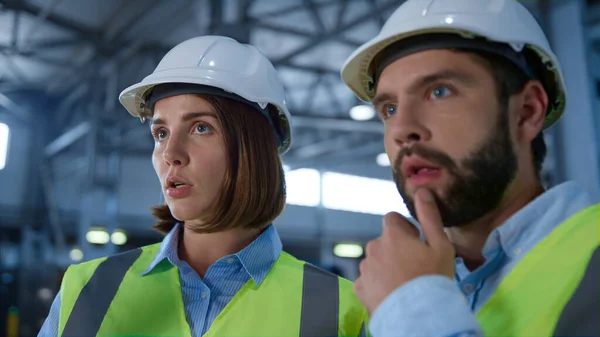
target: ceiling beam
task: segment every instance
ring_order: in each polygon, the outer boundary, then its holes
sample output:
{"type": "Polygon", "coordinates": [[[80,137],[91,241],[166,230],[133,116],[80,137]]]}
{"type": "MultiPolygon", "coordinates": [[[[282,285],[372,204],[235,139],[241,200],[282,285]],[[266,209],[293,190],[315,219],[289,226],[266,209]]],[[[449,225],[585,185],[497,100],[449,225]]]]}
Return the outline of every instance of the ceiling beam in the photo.
{"type": "Polygon", "coordinates": [[[316,157],[322,155],[338,150],[346,148],[350,144],[351,138],[354,134],[350,133],[346,133],[336,137],[323,140],[310,144],[300,147],[293,148],[293,157],[298,160],[306,159],[316,157]]]}
{"type": "MultiPolygon", "coordinates": [[[[251,19],[258,20],[262,20],[267,19],[270,17],[278,17],[284,15],[288,15],[294,12],[299,11],[306,9],[305,3],[298,4],[279,9],[267,12],[257,14],[251,19]],[[260,18],[256,18],[257,15],[260,18]]],[[[319,8],[328,6],[333,5],[339,3],[339,0],[331,0],[327,1],[323,1],[314,5],[319,8]]]]}
{"type": "MultiPolygon", "coordinates": [[[[259,21],[252,21],[249,23],[249,27],[267,30],[279,33],[283,33],[300,37],[310,38],[313,39],[318,38],[319,34],[316,34],[295,28],[281,26],[270,23],[259,21]]],[[[339,36],[335,38],[336,40],[347,45],[354,47],[361,46],[362,42],[352,39],[339,36]]]]}
{"type": "Polygon", "coordinates": [[[380,6],[368,13],[362,15],[342,25],[336,29],[323,34],[297,48],[280,58],[275,60],[275,63],[282,64],[286,64],[290,63],[291,59],[316,47],[321,45],[321,44],[337,37],[347,30],[354,28],[367,22],[368,21],[379,17],[381,13],[399,6],[399,3],[395,1],[389,1],[380,6]]]}
{"type": "MultiPolygon", "coordinates": [[[[60,28],[67,30],[76,34],[83,39],[96,44],[100,43],[101,32],[91,27],[85,25],[78,22],[55,13],[50,13],[46,16],[45,20],[60,28]]],[[[13,0],[0,0],[3,9],[24,12],[34,16],[39,16],[44,12],[44,8],[31,3],[27,1],[13,0]]]]}
{"type": "Polygon", "coordinates": [[[292,69],[305,71],[309,72],[313,72],[319,74],[329,74],[337,76],[340,76],[340,72],[337,70],[327,68],[320,66],[305,65],[290,63],[284,64],[280,64],[274,63],[275,68],[288,68],[292,69]]]}
{"type": "Polygon", "coordinates": [[[319,14],[314,2],[311,0],[304,0],[303,2],[308,9],[309,13],[315,24],[320,34],[324,33],[326,30],[325,26],[319,14]]]}
{"type": "Polygon", "coordinates": [[[89,133],[91,129],[91,122],[85,121],[67,131],[58,137],[45,147],[44,154],[48,157],[52,157],[58,153],[65,149],[89,133]]]}
{"type": "Polygon", "coordinates": [[[384,126],[381,122],[375,121],[356,121],[348,119],[323,118],[319,117],[298,116],[292,116],[292,124],[294,128],[304,128],[325,129],[342,131],[367,133],[384,134],[384,126]]]}
{"type": "Polygon", "coordinates": [[[336,29],[338,29],[342,23],[347,10],[349,0],[340,0],[340,4],[339,6],[335,25],[336,29]]]}
{"type": "MultiPolygon", "coordinates": [[[[382,12],[381,11],[377,12],[379,13],[376,18],[379,26],[381,29],[385,23],[385,19],[382,12]]],[[[377,10],[377,0],[364,0],[371,6],[372,10],[378,11],[377,10]]]]}
{"type": "Polygon", "coordinates": [[[370,141],[358,146],[351,147],[347,147],[340,149],[334,153],[323,156],[310,158],[298,158],[293,155],[293,153],[286,154],[283,158],[284,163],[294,169],[300,167],[313,167],[317,168],[322,167],[333,167],[345,164],[351,162],[357,162],[361,161],[366,157],[371,156],[374,163],[375,158],[374,155],[381,153],[385,150],[383,143],[383,138],[371,141],[370,141]]]}
{"type": "Polygon", "coordinates": [[[19,119],[22,122],[28,124],[32,119],[32,114],[28,111],[17,104],[11,99],[7,96],[0,92],[0,106],[3,107],[15,117],[19,119]]]}

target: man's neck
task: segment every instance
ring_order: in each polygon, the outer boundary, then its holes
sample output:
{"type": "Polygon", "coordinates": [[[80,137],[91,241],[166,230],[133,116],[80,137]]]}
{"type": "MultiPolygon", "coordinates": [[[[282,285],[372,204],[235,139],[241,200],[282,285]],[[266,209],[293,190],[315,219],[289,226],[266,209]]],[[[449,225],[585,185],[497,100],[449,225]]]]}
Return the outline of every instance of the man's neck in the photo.
{"type": "Polygon", "coordinates": [[[462,258],[465,264],[469,270],[474,270],[483,264],[485,260],[482,254],[483,248],[491,232],[502,225],[517,212],[526,206],[538,196],[544,192],[543,188],[536,179],[535,183],[526,184],[520,183],[514,183],[507,192],[506,196],[499,207],[473,222],[459,226],[445,229],[450,240],[455,246],[457,256],[462,258]]]}
{"type": "Polygon", "coordinates": [[[203,278],[209,267],[221,258],[228,255],[237,253],[255,240],[260,234],[260,230],[250,230],[234,229],[222,232],[212,233],[196,233],[183,225],[183,236],[179,243],[178,254],[180,259],[186,262],[203,278]]]}

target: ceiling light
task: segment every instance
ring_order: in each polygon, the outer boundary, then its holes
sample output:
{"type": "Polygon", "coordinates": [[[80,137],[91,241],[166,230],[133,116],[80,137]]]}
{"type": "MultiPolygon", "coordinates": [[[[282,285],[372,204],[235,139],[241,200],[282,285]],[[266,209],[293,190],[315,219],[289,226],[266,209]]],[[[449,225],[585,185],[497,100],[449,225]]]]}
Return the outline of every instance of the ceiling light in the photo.
{"type": "Polygon", "coordinates": [[[352,107],[350,110],[350,117],[355,120],[359,121],[363,121],[372,119],[375,115],[375,111],[372,106],[366,105],[359,105],[352,107]]]}
{"type": "Polygon", "coordinates": [[[339,243],[341,244],[336,244],[333,251],[336,256],[344,258],[357,258],[363,255],[363,249],[361,245],[357,244],[347,243],[339,243]]]}
{"type": "Polygon", "coordinates": [[[121,230],[116,230],[116,231],[112,233],[111,238],[112,243],[116,245],[124,245],[127,241],[127,236],[125,232],[121,230]]]}
{"type": "Polygon", "coordinates": [[[75,248],[71,250],[69,255],[72,260],[77,262],[82,260],[84,256],[83,251],[77,248],[75,248]]]}
{"type": "Polygon", "coordinates": [[[52,299],[53,295],[53,293],[51,289],[47,288],[40,288],[38,291],[38,297],[43,300],[46,301],[48,301],[52,299]]]}
{"type": "Polygon", "coordinates": [[[102,229],[90,229],[86,234],[86,240],[91,243],[94,244],[105,244],[109,242],[110,238],[109,234],[104,230],[102,229]]]}
{"type": "Polygon", "coordinates": [[[376,160],[377,164],[380,166],[385,167],[390,166],[390,162],[389,158],[386,153],[381,153],[377,155],[376,160]]]}

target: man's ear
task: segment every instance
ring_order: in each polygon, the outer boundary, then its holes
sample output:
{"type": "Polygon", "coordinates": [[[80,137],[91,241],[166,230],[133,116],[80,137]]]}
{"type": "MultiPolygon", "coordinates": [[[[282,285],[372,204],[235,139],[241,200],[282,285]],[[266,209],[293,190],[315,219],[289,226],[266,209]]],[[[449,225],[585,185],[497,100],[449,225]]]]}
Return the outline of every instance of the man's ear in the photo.
{"type": "Polygon", "coordinates": [[[544,88],[540,82],[532,80],[528,82],[518,96],[517,102],[515,102],[517,105],[518,130],[517,135],[519,142],[523,142],[530,143],[539,133],[542,129],[545,119],[548,106],[548,96],[544,88]]]}

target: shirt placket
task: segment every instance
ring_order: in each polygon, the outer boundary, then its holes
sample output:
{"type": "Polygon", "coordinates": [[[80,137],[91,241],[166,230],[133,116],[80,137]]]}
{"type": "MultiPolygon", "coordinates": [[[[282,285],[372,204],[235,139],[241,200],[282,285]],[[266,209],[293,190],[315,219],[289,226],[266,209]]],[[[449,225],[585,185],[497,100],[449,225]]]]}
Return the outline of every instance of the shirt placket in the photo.
{"type": "Polygon", "coordinates": [[[190,308],[190,320],[189,324],[194,337],[199,337],[193,332],[202,331],[202,335],[206,332],[207,328],[206,326],[208,322],[207,318],[209,313],[209,307],[211,295],[210,289],[208,287],[191,267],[185,263],[181,269],[180,278],[183,287],[189,289],[183,293],[187,298],[185,301],[190,308]]]}
{"type": "Polygon", "coordinates": [[[478,299],[478,294],[483,287],[487,278],[489,277],[501,267],[505,258],[505,254],[500,247],[494,251],[489,253],[485,263],[478,269],[470,273],[461,280],[458,275],[463,274],[464,276],[464,270],[467,270],[462,262],[457,268],[461,268],[457,271],[457,277],[459,287],[468,300],[472,310],[475,311],[478,299]],[[463,270],[463,273],[458,273],[459,270],[463,270]]]}

